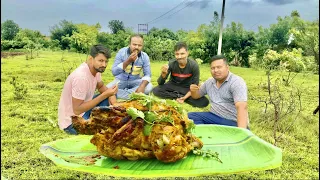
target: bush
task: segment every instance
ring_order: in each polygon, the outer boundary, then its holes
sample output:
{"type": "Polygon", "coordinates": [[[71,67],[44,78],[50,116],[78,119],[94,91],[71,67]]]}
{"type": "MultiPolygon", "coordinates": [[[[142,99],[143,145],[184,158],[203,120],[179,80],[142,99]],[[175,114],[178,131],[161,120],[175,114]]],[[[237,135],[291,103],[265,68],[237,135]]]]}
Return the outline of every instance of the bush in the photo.
{"type": "Polygon", "coordinates": [[[317,67],[312,62],[309,58],[305,59],[302,55],[302,50],[293,48],[292,51],[285,50],[281,53],[280,54],[275,51],[271,50],[267,50],[263,57],[262,62],[260,62],[257,58],[256,54],[249,56],[249,61],[251,65],[253,68],[257,68],[261,67],[268,70],[278,69],[282,69],[291,72],[301,72],[310,69],[312,69],[312,71],[316,71],[317,67]]]}
{"type": "Polygon", "coordinates": [[[173,48],[176,42],[176,41],[169,39],[162,39],[158,37],[151,37],[149,36],[144,38],[145,43],[144,48],[144,52],[146,52],[152,61],[167,61],[173,58],[174,58],[173,48]]]}
{"type": "Polygon", "coordinates": [[[204,61],[199,58],[196,58],[195,61],[199,64],[197,65],[201,65],[203,62],[204,61]]]}
{"type": "Polygon", "coordinates": [[[276,51],[270,50],[266,50],[268,51],[264,54],[263,59],[263,67],[269,70],[273,69],[277,69],[279,67],[280,63],[280,56],[276,51]]]}
{"type": "Polygon", "coordinates": [[[294,72],[300,72],[305,70],[305,65],[302,60],[302,50],[300,49],[295,49],[295,48],[291,51],[289,51],[285,50],[281,53],[279,58],[281,62],[280,64],[281,66],[289,71],[294,72]]]}
{"type": "Polygon", "coordinates": [[[1,40],[1,51],[8,50],[12,48],[13,46],[13,41],[9,40],[1,40]]]}
{"type": "Polygon", "coordinates": [[[48,47],[52,50],[57,50],[61,49],[60,42],[59,40],[56,39],[48,41],[48,47]]]}
{"type": "Polygon", "coordinates": [[[12,81],[11,79],[10,84],[12,84],[14,88],[14,99],[18,100],[22,99],[26,96],[28,91],[27,87],[23,86],[25,85],[16,81],[17,78],[16,77],[12,77],[12,81]]]}
{"type": "Polygon", "coordinates": [[[262,61],[257,57],[257,53],[253,53],[255,54],[249,55],[249,63],[251,68],[255,69],[259,69],[263,68],[262,63],[262,61]]]}
{"type": "Polygon", "coordinates": [[[1,51],[3,51],[13,49],[22,49],[26,44],[26,42],[19,41],[13,40],[1,40],[1,51]]]}
{"type": "Polygon", "coordinates": [[[305,70],[308,71],[312,72],[316,74],[320,73],[319,72],[319,66],[320,65],[316,64],[314,56],[303,56],[302,58],[302,62],[303,62],[305,66],[305,70]]]}

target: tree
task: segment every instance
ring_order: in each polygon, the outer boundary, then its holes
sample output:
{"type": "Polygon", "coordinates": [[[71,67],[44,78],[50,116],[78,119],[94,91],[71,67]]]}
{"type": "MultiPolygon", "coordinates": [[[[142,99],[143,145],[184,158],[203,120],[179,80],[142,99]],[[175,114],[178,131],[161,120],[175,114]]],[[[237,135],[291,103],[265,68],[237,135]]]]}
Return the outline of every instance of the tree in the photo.
{"type": "Polygon", "coordinates": [[[279,52],[285,50],[283,49],[288,49],[299,48],[296,41],[293,41],[289,40],[292,33],[293,35],[292,29],[303,30],[304,28],[304,22],[300,17],[298,11],[292,11],[291,16],[285,16],[284,18],[278,17],[277,20],[278,21],[276,24],[272,24],[269,28],[263,28],[259,25],[259,31],[255,35],[255,49],[257,56],[258,59],[261,59],[266,52],[267,50],[271,49],[279,52]]]}
{"type": "Polygon", "coordinates": [[[72,42],[71,45],[76,49],[80,52],[87,53],[89,52],[89,48],[97,42],[97,37],[99,30],[99,29],[101,26],[96,25],[92,25],[92,26],[82,23],[83,24],[78,24],[76,25],[78,32],[74,32],[72,36],[71,37],[72,42]]]}
{"type": "Polygon", "coordinates": [[[23,41],[24,38],[28,38],[30,40],[36,43],[42,43],[43,40],[44,42],[44,35],[42,35],[40,31],[37,30],[23,29],[19,31],[15,37],[15,39],[13,40],[19,41],[23,41]]]}
{"type": "Polygon", "coordinates": [[[194,58],[192,59],[196,59],[198,58],[202,60],[206,58],[205,49],[205,43],[204,34],[208,27],[204,24],[203,24],[198,27],[196,32],[192,31],[189,31],[184,41],[187,42],[189,49],[190,57],[194,58]]]}
{"type": "Polygon", "coordinates": [[[214,13],[213,20],[209,23],[213,26],[215,26],[220,24],[219,15],[217,11],[214,11],[214,13]]]}
{"type": "Polygon", "coordinates": [[[291,17],[300,17],[300,15],[298,11],[296,10],[295,10],[291,12],[291,17]]]}
{"type": "Polygon", "coordinates": [[[1,39],[4,40],[13,40],[17,33],[18,33],[20,29],[18,25],[19,24],[17,24],[12,20],[6,20],[5,22],[1,23],[1,39]]]}
{"type": "Polygon", "coordinates": [[[313,56],[317,65],[319,65],[319,20],[317,20],[313,22],[305,22],[305,24],[304,28],[299,28],[301,29],[295,28],[291,29],[290,33],[291,32],[293,34],[294,38],[294,42],[296,42],[299,47],[301,47],[304,52],[304,55],[309,56],[313,56]]]}
{"type": "Polygon", "coordinates": [[[70,46],[69,41],[62,41],[63,37],[70,37],[72,36],[74,32],[78,32],[77,27],[77,26],[70,21],[65,20],[61,20],[58,25],[54,25],[53,27],[50,27],[51,39],[54,40],[59,40],[60,44],[62,49],[68,49],[70,46]]]}
{"type": "Polygon", "coordinates": [[[176,34],[178,38],[179,41],[183,41],[183,39],[185,39],[188,33],[188,32],[185,31],[181,29],[177,31],[176,34]]]}
{"type": "Polygon", "coordinates": [[[117,34],[118,32],[122,30],[123,31],[125,31],[125,28],[123,22],[118,20],[112,20],[108,22],[110,23],[109,24],[108,26],[111,30],[113,34],[117,34]]]}
{"type": "Polygon", "coordinates": [[[162,61],[167,61],[170,59],[174,58],[173,48],[176,43],[176,41],[169,39],[161,39],[160,37],[146,36],[144,39],[144,52],[146,52],[151,60],[155,61],[159,61],[164,60],[162,61]]]}
{"type": "Polygon", "coordinates": [[[224,36],[223,41],[224,46],[222,48],[224,53],[227,57],[229,59],[232,61],[233,65],[237,65],[248,67],[250,66],[249,61],[249,55],[252,51],[255,39],[254,38],[254,32],[249,32],[245,30],[244,29],[242,24],[233,22],[232,21],[231,25],[227,25],[227,26],[224,31],[223,36],[224,36]]]}
{"type": "Polygon", "coordinates": [[[104,32],[100,32],[99,34],[98,32],[97,39],[97,43],[101,44],[109,48],[109,49],[113,49],[113,38],[111,34],[104,32]]]}
{"type": "Polygon", "coordinates": [[[278,51],[280,51],[288,47],[289,32],[291,25],[291,18],[287,16],[284,18],[278,17],[278,23],[276,24],[272,24],[270,28],[270,34],[271,32],[270,41],[271,46],[272,44],[272,49],[278,51]]]}
{"type": "Polygon", "coordinates": [[[304,22],[300,17],[300,16],[297,10],[292,11],[290,16],[286,16],[283,18],[279,17],[277,18],[278,22],[275,24],[270,25],[269,38],[270,45],[271,45],[273,50],[280,51],[281,51],[288,48],[292,49],[294,48],[298,48],[296,42],[293,42],[289,41],[291,34],[291,29],[303,30],[305,27],[304,22]]]}
{"type": "Polygon", "coordinates": [[[154,28],[151,28],[149,32],[149,36],[151,36],[156,38],[160,37],[159,38],[166,40],[167,39],[175,40],[178,40],[178,36],[175,34],[170,30],[166,28],[159,30],[161,29],[156,28],[152,27],[154,28]]]}
{"type": "Polygon", "coordinates": [[[23,29],[19,31],[15,37],[15,42],[19,43],[24,46],[22,47],[26,49],[30,52],[30,59],[33,59],[33,51],[35,50],[38,52],[43,46],[48,44],[49,42],[44,38],[46,37],[39,32],[41,31],[27,29],[23,29]]]}
{"type": "Polygon", "coordinates": [[[112,49],[113,51],[117,51],[122,48],[126,46],[128,46],[129,42],[129,38],[131,34],[131,33],[121,30],[115,34],[112,35],[113,39],[112,38],[113,45],[112,49]]]}
{"type": "Polygon", "coordinates": [[[217,55],[218,43],[219,34],[220,22],[218,18],[218,13],[215,13],[213,19],[207,27],[205,31],[204,31],[205,49],[206,58],[202,59],[204,63],[208,62],[211,57],[215,55],[217,55]]]}

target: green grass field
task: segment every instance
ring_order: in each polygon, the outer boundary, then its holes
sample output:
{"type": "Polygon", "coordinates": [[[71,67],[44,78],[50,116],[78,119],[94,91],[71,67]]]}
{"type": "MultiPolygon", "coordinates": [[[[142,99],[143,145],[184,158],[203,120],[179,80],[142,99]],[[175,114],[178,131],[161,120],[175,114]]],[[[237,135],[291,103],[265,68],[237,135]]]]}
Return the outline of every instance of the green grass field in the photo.
{"type": "MultiPolygon", "coordinates": [[[[54,163],[39,152],[39,148],[42,144],[71,136],[58,129],[57,122],[57,111],[60,95],[68,69],[73,70],[86,59],[86,55],[82,55],[75,53],[43,51],[35,59],[27,60],[25,55],[1,59],[1,170],[2,178],[13,179],[104,179],[117,178],[100,175],[68,170],[63,168],[57,167],[54,163]],[[27,87],[28,91],[22,100],[14,100],[14,87],[10,83],[13,76],[17,77],[17,81],[27,87]],[[63,64],[60,58],[64,59],[63,64]]],[[[272,170],[248,172],[237,174],[212,176],[203,178],[222,179],[319,179],[319,114],[313,116],[312,112],[318,105],[319,75],[301,73],[296,76],[294,84],[302,90],[302,112],[291,128],[286,131],[277,145],[283,152],[283,162],[281,167],[272,170]]],[[[250,127],[253,133],[268,142],[273,143],[272,133],[272,112],[263,113],[263,104],[250,99],[248,103],[249,107],[250,127]]],[[[249,68],[231,67],[231,72],[241,76],[247,83],[249,93],[256,96],[266,94],[261,89],[257,88],[259,83],[266,82],[266,76],[264,71],[253,70],[249,68]]],[[[160,73],[160,66],[167,62],[151,62],[153,86],[156,86],[156,81],[160,73]]],[[[208,64],[201,64],[201,71],[200,81],[203,82],[211,76],[208,64]]],[[[112,58],[103,76],[105,84],[114,79],[110,70],[113,62],[112,58]]],[[[183,107],[188,111],[204,111],[210,108],[199,109],[184,104],[183,107]]],[[[282,120],[281,124],[284,128],[291,123],[292,119],[289,115],[286,119],[282,120]]],[[[277,72],[271,77],[275,78],[281,72],[277,72]]]]}

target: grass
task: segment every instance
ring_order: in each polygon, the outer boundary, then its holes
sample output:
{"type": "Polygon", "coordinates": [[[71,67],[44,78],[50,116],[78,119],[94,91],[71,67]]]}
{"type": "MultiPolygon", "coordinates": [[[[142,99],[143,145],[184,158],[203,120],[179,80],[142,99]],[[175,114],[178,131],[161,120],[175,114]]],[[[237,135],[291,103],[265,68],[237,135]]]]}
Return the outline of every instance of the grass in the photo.
{"type": "MultiPolygon", "coordinates": [[[[76,53],[43,51],[34,59],[27,61],[25,55],[1,59],[1,170],[2,178],[15,179],[109,179],[113,177],[68,170],[57,166],[39,152],[39,148],[42,144],[71,136],[58,129],[57,122],[57,111],[60,95],[67,73],[67,67],[73,70],[86,59],[86,55],[76,53]],[[14,100],[14,89],[10,82],[13,76],[17,77],[17,81],[23,84],[29,89],[23,100],[14,100]]],[[[264,171],[247,172],[238,174],[213,176],[202,178],[223,179],[319,179],[319,113],[315,116],[311,113],[318,105],[319,75],[301,73],[294,79],[294,84],[302,89],[302,103],[303,109],[298,119],[289,130],[285,132],[277,146],[283,150],[283,162],[280,168],[264,171]]],[[[249,100],[250,129],[253,133],[268,142],[273,143],[272,132],[272,112],[262,113],[264,105],[253,100],[249,100]]],[[[249,93],[257,96],[263,95],[267,92],[257,88],[260,82],[266,82],[265,72],[248,68],[231,67],[231,72],[241,76],[246,81],[249,93]]],[[[153,86],[155,86],[161,67],[165,62],[151,62],[153,86]]],[[[200,65],[201,72],[200,81],[203,82],[211,76],[207,64],[200,65]]],[[[113,58],[102,77],[105,84],[113,79],[110,69],[113,62],[113,58]]],[[[208,111],[209,107],[203,109],[197,108],[184,104],[183,107],[188,111],[208,111]]],[[[288,126],[292,120],[290,116],[282,121],[282,126],[288,126]]],[[[281,72],[275,72],[272,77],[280,76],[281,72]]]]}

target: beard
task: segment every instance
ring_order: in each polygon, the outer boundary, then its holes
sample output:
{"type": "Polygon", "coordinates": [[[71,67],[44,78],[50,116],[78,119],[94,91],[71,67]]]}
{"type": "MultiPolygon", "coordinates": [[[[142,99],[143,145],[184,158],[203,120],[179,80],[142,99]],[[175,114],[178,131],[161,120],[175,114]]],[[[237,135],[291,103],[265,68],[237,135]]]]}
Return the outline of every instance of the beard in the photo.
{"type": "Polygon", "coordinates": [[[106,68],[104,67],[98,67],[100,68],[95,68],[96,71],[100,73],[103,73],[104,72],[106,68]]]}

